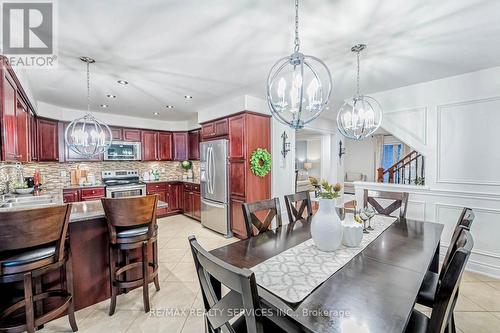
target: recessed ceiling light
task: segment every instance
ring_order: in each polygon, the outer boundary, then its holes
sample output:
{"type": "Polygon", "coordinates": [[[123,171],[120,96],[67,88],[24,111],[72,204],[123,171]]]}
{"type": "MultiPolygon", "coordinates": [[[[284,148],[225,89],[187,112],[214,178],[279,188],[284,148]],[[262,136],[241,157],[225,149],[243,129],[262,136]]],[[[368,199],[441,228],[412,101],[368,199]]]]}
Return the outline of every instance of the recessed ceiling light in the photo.
{"type": "Polygon", "coordinates": [[[112,99],[116,98],[116,95],[110,94],[105,95],[109,98],[114,98],[112,99]]]}
{"type": "Polygon", "coordinates": [[[185,95],[185,97],[184,95],[185,99],[191,99],[194,97],[190,95],[185,95]]]}
{"type": "Polygon", "coordinates": [[[166,105],[166,108],[171,109],[175,107],[172,105],[166,105]]]}
{"type": "Polygon", "coordinates": [[[109,106],[106,104],[101,104],[100,107],[102,108],[106,108],[109,106]]]}
{"type": "Polygon", "coordinates": [[[156,115],[159,115],[159,112],[155,112],[152,114],[156,115]]]}
{"type": "Polygon", "coordinates": [[[119,80],[116,82],[123,85],[127,85],[128,83],[128,81],[123,80],[119,80]]]}

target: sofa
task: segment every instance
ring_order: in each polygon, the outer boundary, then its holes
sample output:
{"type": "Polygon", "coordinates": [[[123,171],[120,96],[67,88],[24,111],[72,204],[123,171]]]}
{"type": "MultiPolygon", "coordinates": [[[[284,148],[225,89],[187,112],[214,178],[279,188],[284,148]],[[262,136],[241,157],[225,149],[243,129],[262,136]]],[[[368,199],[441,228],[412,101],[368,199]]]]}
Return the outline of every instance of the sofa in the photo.
{"type": "Polygon", "coordinates": [[[296,190],[296,193],[304,191],[315,191],[314,187],[311,183],[309,179],[309,175],[307,171],[305,170],[296,170],[296,182],[295,186],[296,190]]]}

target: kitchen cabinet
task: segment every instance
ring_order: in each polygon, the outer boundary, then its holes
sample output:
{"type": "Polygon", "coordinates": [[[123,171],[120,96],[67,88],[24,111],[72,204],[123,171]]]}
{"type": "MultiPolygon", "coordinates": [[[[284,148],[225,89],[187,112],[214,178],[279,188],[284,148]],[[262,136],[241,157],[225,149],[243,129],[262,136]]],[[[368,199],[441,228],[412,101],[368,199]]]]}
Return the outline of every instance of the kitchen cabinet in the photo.
{"type": "Polygon", "coordinates": [[[182,200],[183,188],[184,187],[182,183],[170,183],[167,185],[167,189],[166,193],[167,195],[168,211],[171,212],[179,212],[182,210],[183,204],[182,200]]]}
{"type": "Polygon", "coordinates": [[[229,157],[232,159],[244,159],[245,155],[245,143],[244,139],[245,123],[245,114],[236,116],[229,118],[229,157]]]}
{"type": "Polygon", "coordinates": [[[39,161],[59,161],[59,146],[58,123],[57,121],[43,118],[37,118],[38,138],[38,153],[39,161]]]}
{"type": "MultiPolygon", "coordinates": [[[[63,146],[64,160],[66,162],[77,162],[86,161],[90,162],[103,161],[103,154],[98,154],[93,156],[87,157],[81,155],[69,148],[64,140],[60,140],[60,144],[64,145],[63,146]]],[[[60,123],[61,129],[59,135],[62,137],[64,137],[66,129],[69,125],[69,123],[60,123]]],[[[91,127],[87,127],[85,132],[87,132],[90,136],[90,132],[94,129],[91,127]]]]}
{"type": "Polygon", "coordinates": [[[65,203],[69,203],[76,202],[80,201],[79,196],[79,190],[77,189],[64,189],[63,192],[63,202],[65,203]]]}
{"type": "Polygon", "coordinates": [[[184,215],[188,216],[197,220],[201,220],[201,202],[200,187],[198,184],[184,183],[183,200],[183,208],[184,215]]]}
{"type": "Polygon", "coordinates": [[[29,138],[30,133],[29,131],[28,108],[26,104],[22,99],[18,97],[17,101],[16,118],[16,153],[17,157],[16,160],[20,162],[26,162],[30,161],[30,153],[29,149],[30,145],[29,138]]]}
{"type": "Polygon", "coordinates": [[[154,161],[158,160],[158,132],[154,131],[142,131],[142,161],[154,161]]]}
{"type": "Polygon", "coordinates": [[[183,161],[188,159],[188,133],[186,132],[175,132],[173,133],[174,153],[173,160],[178,161],[183,161]]]}
{"type": "Polygon", "coordinates": [[[122,130],[122,139],[123,141],[136,142],[141,142],[141,130],[136,129],[124,128],[122,130]]]}
{"type": "Polygon", "coordinates": [[[77,188],[63,189],[63,202],[66,203],[85,201],[98,200],[101,198],[105,197],[105,187],[83,187],[81,188],[77,188]]]}
{"type": "Polygon", "coordinates": [[[191,160],[199,160],[200,156],[199,146],[200,140],[200,130],[196,130],[188,132],[188,159],[191,160]]]}
{"type": "Polygon", "coordinates": [[[158,137],[158,158],[163,161],[172,160],[172,133],[168,132],[159,132],[158,137]]]}
{"type": "Polygon", "coordinates": [[[38,142],[37,125],[37,121],[36,117],[34,113],[30,112],[28,116],[29,120],[29,130],[30,134],[29,137],[30,153],[30,157],[31,161],[38,161],[38,142]]]}
{"type": "Polygon", "coordinates": [[[228,118],[225,118],[217,120],[207,123],[203,124],[202,127],[201,134],[203,139],[210,139],[227,135],[228,134],[229,124],[228,118]]]}
{"type": "Polygon", "coordinates": [[[112,141],[123,141],[123,129],[118,127],[110,127],[110,128],[112,135],[112,141]]]}
{"type": "Polygon", "coordinates": [[[14,81],[6,70],[2,79],[2,86],[3,96],[1,109],[2,113],[2,160],[9,161],[17,161],[18,157],[16,143],[16,134],[17,130],[16,121],[16,99],[17,89],[14,81]]]}

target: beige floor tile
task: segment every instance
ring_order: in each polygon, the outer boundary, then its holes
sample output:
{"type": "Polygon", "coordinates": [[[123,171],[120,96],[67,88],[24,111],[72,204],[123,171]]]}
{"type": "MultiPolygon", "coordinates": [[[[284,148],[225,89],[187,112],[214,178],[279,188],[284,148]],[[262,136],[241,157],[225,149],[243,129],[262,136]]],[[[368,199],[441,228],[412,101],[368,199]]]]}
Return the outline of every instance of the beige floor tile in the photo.
{"type": "Polygon", "coordinates": [[[159,251],[158,258],[159,262],[177,263],[181,261],[181,260],[189,250],[186,248],[187,249],[164,248],[160,248],[159,251]]]}
{"type": "Polygon", "coordinates": [[[500,325],[500,319],[496,317],[490,313],[486,312],[456,312],[455,315],[456,325],[459,329],[465,333],[490,333],[497,332],[500,325]]]}
{"type": "Polygon", "coordinates": [[[500,312],[491,312],[491,314],[492,314],[498,318],[500,319],[500,312]]]}
{"type": "Polygon", "coordinates": [[[193,263],[179,262],[174,268],[169,276],[168,275],[167,281],[180,282],[194,282],[198,283],[198,277],[197,277],[195,265],[193,263]]]}
{"type": "Polygon", "coordinates": [[[155,310],[164,309],[172,309],[183,310],[190,309],[199,291],[199,284],[192,282],[175,282],[167,281],[162,283],[160,291],[151,296],[151,309],[155,310]]]}
{"type": "Polygon", "coordinates": [[[188,316],[187,314],[178,314],[174,311],[171,313],[167,313],[167,311],[154,311],[148,314],[144,314],[136,318],[126,332],[131,333],[150,333],[154,332],[163,333],[176,333],[181,332],[183,326],[188,316]]]}
{"type": "Polygon", "coordinates": [[[500,290],[496,289],[488,284],[484,282],[463,282],[460,287],[461,293],[470,300],[488,311],[500,311],[500,290]]]}
{"type": "Polygon", "coordinates": [[[173,270],[174,268],[177,264],[176,262],[159,262],[159,269],[158,273],[159,281],[161,282],[166,280],[173,270]]]}
{"type": "MultiPolygon", "coordinates": [[[[144,306],[142,288],[140,287],[129,291],[128,293],[122,293],[117,296],[117,300],[116,309],[125,311],[130,310],[144,312],[144,306]]],[[[103,311],[107,313],[109,310],[110,302],[110,298],[95,305],[99,311],[103,311]]],[[[148,288],[150,300],[157,293],[154,284],[150,283],[148,288]]],[[[163,283],[160,282],[160,290],[163,283]]]]}
{"type": "Polygon", "coordinates": [[[110,317],[106,311],[96,310],[89,315],[79,326],[79,333],[87,333],[118,332],[124,332],[130,327],[133,322],[137,317],[143,315],[147,315],[143,312],[137,311],[129,311],[117,310],[114,315],[110,317]]]}
{"type": "Polygon", "coordinates": [[[493,281],[495,282],[490,281],[488,282],[486,282],[486,283],[494,288],[499,291],[500,291],[500,281],[493,281]]]}
{"type": "Polygon", "coordinates": [[[167,249],[179,249],[188,250],[189,248],[189,244],[188,239],[187,237],[183,237],[177,238],[179,237],[175,237],[168,240],[165,245],[161,248],[162,250],[167,249]]]}
{"type": "Polygon", "coordinates": [[[198,314],[194,314],[189,316],[184,324],[184,326],[182,329],[182,333],[199,333],[204,332],[204,319],[203,315],[198,314]]]}
{"type": "Polygon", "coordinates": [[[456,305],[454,311],[457,312],[468,312],[487,311],[479,305],[475,303],[468,298],[464,295],[462,294],[461,296],[460,294],[456,305]]]}
{"type": "MultiPolygon", "coordinates": [[[[63,316],[51,322],[47,323],[44,327],[43,332],[48,332],[48,333],[52,332],[56,333],[57,332],[72,332],[69,322],[68,316],[63,316]]],[[[76,311],[75,315],[77,326],[81,326],[80,324],[94,311],[97,309],[93,306],[76,311]]]]}
{"type": "Polygon", "coordinates": [[[477,281],[488,282],[500,282],[500,280],[495,278],[478,273],[474,272],[466,271],[463,276],[462,279],[462,281],[467,282],[473,282],[477,281]],[[470,279],[473,281],[468,281],[466,280],[470,279]]]}

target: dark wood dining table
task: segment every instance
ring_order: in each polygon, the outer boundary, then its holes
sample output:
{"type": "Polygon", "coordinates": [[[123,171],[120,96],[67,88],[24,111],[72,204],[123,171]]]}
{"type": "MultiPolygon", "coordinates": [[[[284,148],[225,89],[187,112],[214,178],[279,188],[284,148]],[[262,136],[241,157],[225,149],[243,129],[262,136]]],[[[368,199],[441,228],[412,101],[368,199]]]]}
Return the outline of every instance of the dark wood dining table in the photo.
{"type": "MultiPolygon", "coordinates": [[[[282,326],[286,327],[288,332],[352,332],[357,333],[404,332],[415,303],[415,299],[427,270],[438,272],[440,238],[443,228],[442,224],[400,218],[350,261],[319,286],[301,302],[294,304],[288,303],[258,285],[258,290],[262,308],[282,326]]],[[[310,230],[311,220],[306,218],[248,239],[239,241],[211,251],[213,255],[231,264],[241,268],[250,268],[274,256],[311,238],[310,230]]]]}

